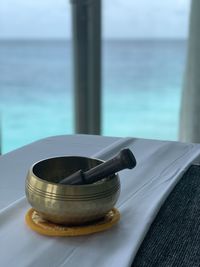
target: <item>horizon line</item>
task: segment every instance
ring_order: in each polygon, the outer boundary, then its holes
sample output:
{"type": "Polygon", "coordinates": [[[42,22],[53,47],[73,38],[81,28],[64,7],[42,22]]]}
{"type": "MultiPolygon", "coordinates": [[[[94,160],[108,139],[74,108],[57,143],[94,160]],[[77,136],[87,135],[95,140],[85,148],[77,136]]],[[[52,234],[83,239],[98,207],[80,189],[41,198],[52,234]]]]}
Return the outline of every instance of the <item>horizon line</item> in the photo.
{"type": "MultiPolygon", "coordinates": [[[[140,37],[120,38],[122,37],[116,38],[117,37],[113,38],[102,38],[102,41],[141,41],[146,40],[150,41],[159,40],[174,40],[181,40],[185,41],[189,38],[185,37],[140,37]]],[[[69,42],[74,40],[71,38],[0,38],[0,42],[3,41],[39,41],[65,41],[69,42]]]]}

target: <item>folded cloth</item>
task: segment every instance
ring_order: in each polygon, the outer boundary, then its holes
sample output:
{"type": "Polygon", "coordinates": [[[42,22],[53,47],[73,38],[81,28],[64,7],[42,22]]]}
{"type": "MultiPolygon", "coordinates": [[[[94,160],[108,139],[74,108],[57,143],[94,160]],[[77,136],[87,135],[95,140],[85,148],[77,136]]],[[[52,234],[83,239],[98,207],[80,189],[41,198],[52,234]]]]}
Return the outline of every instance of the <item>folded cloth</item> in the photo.
{"type": "Polygon", "coordinates": [[[182,178],[173,190],[161,208],[145,238],[136,256],[132,267],[155,267],[157,266],[162,267],[183,266],[192,267],[199,266],[200,262],[200,166],[193,165],[189,169],[183,176],[182,178]]]}
{"type": "MultiPolygon", "coordinates": [[[[137,160],[137,165],[135,169],[131,170],[126,170],[120,173],[121,183],[121,192],[119,200],[116,206],[119,210],[121,214],[121,219],[119,223],[108,231],[82,237],[55,238],[42,236],[30,230],[26,225],[23,218],[30,207],[27,202],[25,197],[23,197],[2,210],[0,214],[0,238],[2,246],[0,252],[0,266],[21,266],[62,266],[73,267],[77,266],[88,267],[108,267],[115,266],[125,267],[130,266],[137,252],[139,247],[161,206],[171,191],[194,160],[200,153],[200,145],[186,144],[175,142],[169,142],[137,139],[113,140],[108,146],[90,155],[101,158],[106,159],[112,156],[114,151],[119,150],[123,145],[130,148],[133,152],[137,160]]],[[[76,147],[82,148],[80,144],[85,142],[89,139],[81,137],[76,147]]],[[[69,137],[68,142],[68,154],[70,154],[70,145],[71,141],[69,137]]],[[[55,144],[51,145],[50,149],[56,146],[57,142],[55,138],[55,144]]],[[[21,153],[21,158],[26,157],[26,153],[21,153]]],[[[85,153],[88,154],[87,147],[85,153]]]]}

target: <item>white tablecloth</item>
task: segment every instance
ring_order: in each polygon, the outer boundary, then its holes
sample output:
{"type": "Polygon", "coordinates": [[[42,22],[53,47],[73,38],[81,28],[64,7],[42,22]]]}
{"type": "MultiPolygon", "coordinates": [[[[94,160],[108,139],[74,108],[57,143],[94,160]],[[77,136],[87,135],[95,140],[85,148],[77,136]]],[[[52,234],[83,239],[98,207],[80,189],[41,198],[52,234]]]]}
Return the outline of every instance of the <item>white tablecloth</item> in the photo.
{"type": "Polygon", "coordinates": [[[0,266],[4,267],[43,266],[53,267],[58,266],[77,267],[75,266],[90,267],[105,267],[116,266],[123,267],[130,266],[139,247],[145,235],[162,204],[182,175],[196,158],[200,155],[200,145],[174,142],[159,141],[129,138],[113,138],[107,137],[78,135],[76,136],[61,136],[44,139],[7,154],[0,158],[0,175],[1,179],[0,194],[0,241],[1,245],[0,254],[0,266]],[[116,206],[119,210],[121,214],[121,219],[119,223],[110,230],[96,234],[80,237],[64,237],[58,238],[42,236],[30,230],[26,225],[24,221],[25,214],[30,207],[24,195],[24,186],[26,174],[28,169],[34,162],[47,157],[66,155],[77,155],[97,157],[105,160],[113,156],[123,147],[129,147],[133,152],[137,160],[137,165],[135,169],[120,172],[121,184],[121,194],[116,206]]]}

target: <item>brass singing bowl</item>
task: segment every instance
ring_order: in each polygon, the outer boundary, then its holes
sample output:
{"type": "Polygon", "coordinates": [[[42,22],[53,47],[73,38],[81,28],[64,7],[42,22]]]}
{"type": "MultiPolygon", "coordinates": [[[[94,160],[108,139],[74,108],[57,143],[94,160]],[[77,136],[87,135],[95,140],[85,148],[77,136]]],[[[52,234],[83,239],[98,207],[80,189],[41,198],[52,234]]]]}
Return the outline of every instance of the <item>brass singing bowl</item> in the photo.
{"type": "Polygon", "coordinates": [[[102,160],[90,158],[74,156],[67,156],[63,157],[58,157],[46,159],[38,162],[31,166],[27,175],[25,188],[27,199],[32,207],[39,212],[42,217],[47,220],[55,223],[73,225],[77,225],[81,224],[102,218],[107,212],[111,210],[117,201],[120,193],[120,182],[118,174],[110,176],[96,183],[84,185],[62,185],[57,183],[61,180],[76,171],[81,169],[85,171],[102,163],[102,160]]]}

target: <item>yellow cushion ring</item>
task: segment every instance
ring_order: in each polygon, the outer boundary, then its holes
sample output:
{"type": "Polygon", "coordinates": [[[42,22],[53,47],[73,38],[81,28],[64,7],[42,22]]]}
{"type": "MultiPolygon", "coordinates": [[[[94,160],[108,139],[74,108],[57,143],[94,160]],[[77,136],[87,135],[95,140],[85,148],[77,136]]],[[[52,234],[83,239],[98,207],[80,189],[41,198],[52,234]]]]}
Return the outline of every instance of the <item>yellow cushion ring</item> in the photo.
{"type": "Polygon", "coordinates": [[[120,218],[120,214],[118,210],[119,209],[114,208],[107,213],[102,219],[94,222],[92,222],[86,225],[70,226],[55,224],[50,222],[43,219],[37,211],[32,208],[30,209],[29,209],[25,216],[25,219],[26,223],[31,229],[40,234],[50,236],[78,236],[91,234],[99,232],[104,231],[110,228],[118,222],[120,218]]]}

